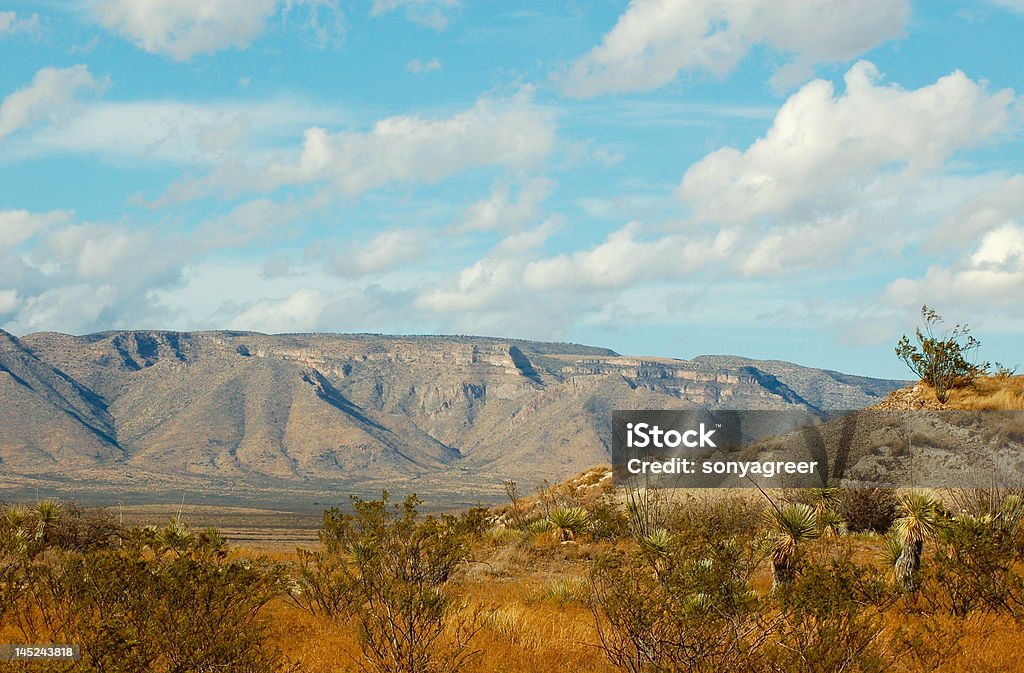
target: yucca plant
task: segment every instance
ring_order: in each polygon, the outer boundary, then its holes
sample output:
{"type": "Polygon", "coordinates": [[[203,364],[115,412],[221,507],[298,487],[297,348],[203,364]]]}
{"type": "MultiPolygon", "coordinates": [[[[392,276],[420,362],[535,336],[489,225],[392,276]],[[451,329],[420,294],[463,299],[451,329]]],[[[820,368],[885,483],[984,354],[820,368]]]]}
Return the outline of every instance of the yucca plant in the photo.
{"type": "Polygon", "coordinates": [[[893,576],[894,580],[897,579],[896,570],[899,560],[903,553],[904,546],[898,536],[895,533],[891,532],[883,538],[883,545],[878,554],[879,561],[893,576]]]}
{"type": "Polygon", "coordinates": [[[916,592],[920,587],[920,571],[923,546],[926,539],[935,535],[941,528],[943,521],[942,502],[937,496],[924,492],[913,492],[900,495],[898,502],[900,517],[894,522],[892,530],[902,549],[894,565],[894,575],[899,589],[908,592],[916,592]]]}
{"type": "Polygon", "coordinates": [[[46,544],[49,537],[49,533],[56,525],[63,513],[63,507],[59,504],[51,500],[42,500],[37,503],[34,513],[35,523],[35,538],[37,543],[46,544]]]}
{"type": "Polygon", "coordinates": [[[161,555],[169,551],[180,557],[186,553],[192,545],[194,537],[190,528],[185,522],[173,517],[164,528],[159,529],[155,532],[156,552],[161,555]]]}
{"type": "Polygon", "coordinates": [[[548,520],[555,528],[558,532],[562,541],[567,541],[574,540],[577,535],[585,531],[590,521],[589,513],[585,508],[577,506],[571,507],[563,507],[553,511],[549,516],[548,520]]]}
{"type": "Polygon", "coordinates": [[[800,544],[820,537],[820,531],[814,509],[803,503],[791,503],[779,508],[774,508],[767,511],[770,529],[768,545],[773,567],[773,591],[789,583],[796,576],[799,557],[800,544]]]}

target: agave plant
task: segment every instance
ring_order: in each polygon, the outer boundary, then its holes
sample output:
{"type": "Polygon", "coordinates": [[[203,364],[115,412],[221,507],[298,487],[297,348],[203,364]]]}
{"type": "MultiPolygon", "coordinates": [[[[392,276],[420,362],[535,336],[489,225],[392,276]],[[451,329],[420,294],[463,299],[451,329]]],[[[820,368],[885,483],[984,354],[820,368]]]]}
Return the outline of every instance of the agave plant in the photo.
{"type": "Polygon", "coordinates": [[[820,531],[814,509],[803,503],[791,503],[780,508],[768,510],[769,523],[771,530],[768,540],[768,545],[773,567],[773,591],[787,584],[796,576],[799,548],[802,543],[818,538],[820,531]]]}
{"type": "Polygon", "coordinates": [[[902,549],[894,565],[894,574],[897,584],[902,591],[915,592],[921,587],[919,577],[924,541],[935,535],[941,528],[943,523],[942,502],[937,496],[924,492],[912,492],[901,495],[898,502],[901,515],[894,523],[892,530],[902,549]]]}
{"type": "Polygon", "coordinates": [[[575,506],[573,507],[563,507],[554,511],[549,515],[548,520],[555,528],[559,533],[562,541],[574,540],[577,535],[585,530],[589,524],[590,520],[588,511],[584,507],[575,506]]]}

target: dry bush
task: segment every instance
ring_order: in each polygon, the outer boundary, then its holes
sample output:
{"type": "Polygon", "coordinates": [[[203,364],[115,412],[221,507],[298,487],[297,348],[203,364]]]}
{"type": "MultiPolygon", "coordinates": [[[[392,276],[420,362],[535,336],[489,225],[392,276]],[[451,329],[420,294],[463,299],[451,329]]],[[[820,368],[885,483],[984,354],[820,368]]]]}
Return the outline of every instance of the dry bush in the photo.
{"type": "Polygon", "coordinates": [[[466,562],[480,517],[471,514],[459,519],[451,516],[421,517],[418,512],[419,499],[411,495],[400,505],[392,505],[386,492],[380,500],[366,501],[353,497],[354,513],[345,515],[336,508],[325,512],[321,540],[325,548],[322,553],[304,555],[300,560],[298,586],[291,591],[295,600],[312,611],[355,621],[362,656],[355,661],[363,670],[393,673],[458,671],[476,652],[469,650],[469,642],[479,628],[479,616],[461,609],[451,589],[456,571],[466,562]]]}
{"type": "MultiPolygon", "coordinates": [[[[261,609],[281,591],[281,567],[258,561],[227,560],[220,537],[210,532],[194,533],[178,521],[162,529],[137,529],[124,532],[122,547],[104,549],[85,544],[86,551],[67,551],[56,546],[61,537],[40,526],[34,527],[33,544],[4,545],[4,554],[16,555],[16,571],[3,586],[14,590],[6,620],[18,632],[21,642],[68,642],[82,645],[82,660],[74,664],[56,663],[50,670],[132,673],[183,673],[187,671],[231,670],[241,673],[269,673],[291,669],[279,651],[268,644],[269,627],[261,609]]],[[[0,540],[25,539],[12,522],[24,527],[26,519],[21,513],[6,511],[0,522],[0,540]]],[[[90,517],[80,525],[53,526],[52,530],[108,529],[90,517]]],[[[61,517],[77,516],[77,510],[61,509],[61,517]]]]}
{"type": "Polygon", "coordinates": [[[854,564],[847,551],[825,559],[809,561],[797,576],[777,593],[781,618],[778,627],[779,632],[765,652],[769,670],[790,673],[810,673],[840,671],[854,671],[862,673],[878,673],[889,669],[894,663],[896,653],[884,637],[885,626],[883,610],[891,601],[891,593],[875,570],[854,564]]]}
{"type": "Polygon", "coordinates": [[[842,490],[839,511],[851,532],[871,532],[883,534],[889,530],[897,515],[897,500],[895,491],[891,489],[879,488],[846,488],[842,490]]]}

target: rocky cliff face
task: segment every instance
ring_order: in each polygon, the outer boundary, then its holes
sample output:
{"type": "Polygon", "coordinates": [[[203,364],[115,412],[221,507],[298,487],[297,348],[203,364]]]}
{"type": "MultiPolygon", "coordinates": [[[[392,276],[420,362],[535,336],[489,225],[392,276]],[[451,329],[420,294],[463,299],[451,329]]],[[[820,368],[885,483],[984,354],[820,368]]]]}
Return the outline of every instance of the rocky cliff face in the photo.
{"type": "Polygon", "coordinates": [[[130,474],[198,476],[237,482],[354,483],[362,479],[419,478],[459,480],[475,474],[491,478],[559,478],[608,460],[610,414],[613,409],[670,408],[860,408],[877,402],[901,383],[848,376],[784,363],[715,357],[681,360],[621,356],[609,350],[584,346],[469,337],[397,337],[317,334],[277,335],[231,332],[184,333],[131,331],[81,336],[39,332],[19,340],[2,332],[0,343],[0,469],[23,475],[55,474],[94,479],[130,474]],[[74,471],[83,464],[95,468],[87,473],[74,471]]]}

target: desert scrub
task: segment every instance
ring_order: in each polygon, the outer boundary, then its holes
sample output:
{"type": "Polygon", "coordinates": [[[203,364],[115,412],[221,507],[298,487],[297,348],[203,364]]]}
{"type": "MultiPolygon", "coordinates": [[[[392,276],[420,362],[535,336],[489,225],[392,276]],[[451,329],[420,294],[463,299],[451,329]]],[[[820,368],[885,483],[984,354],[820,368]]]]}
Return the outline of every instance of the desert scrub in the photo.
{"type": "Polygon", "coordinates": [[[456,601],[453,587],[455,572],[466,562],[478,527],[477,517],[419,516],[419,500],[411,495],[400,504],[392,504],[386,491],[381,499],[366,501],[353,497],[353,514],[342,513],[336,508],[325,512],[321,534],[323,549],[319,555],[305,557],[305,568],[300,567],[300,581],[319,611],[355,623],[358,634],[362,658],[356,660],[362,669],[387,673],[444,672],[458,670],[476,653],[469,649],[469,642],[480,627],[481,616],[464,610],[456,601]],[[330,597],[329,602],[315,597],[330,597]]]}
{"type": "Polygon", "coordinates": [[[936,331],[943,322],[941,316],[925,304],[921,309],[923,326],[915,330],[915,344],[905,334],[899,341],[895,350],[897,355],[919,379],[933,388],[939,403],[947,402],[950,390],[957,386],[968,386],[976,379],[988,372],[990,366],[988,362],[976,364],[967,359],[981,346],[980,342],[971,334],[969,326],[959,324],[941,332],[936,331]]]}
{"type": "Polygon", "coordinates": [[[588,581],[582,578],[564,577],[549,581],[528,593],[526,598],[528,602],[537,603],[550,603],[562,606],[572,603],[588,605],[590,596],[590,587],[588,581]]]}
{"type": "Polygon", "coordinates": [[[889,530],[896,518],[897,506],[896,494],[892,488],[846,488],[842,490],[839,506],[839,511],[851,532],[871,532],[883,534],[889,530]]]}
{"type": "MultiPolygon", "coordinates": [[[[282,591],[282,567],[259,559],[227,560],[221,538],[212,531],[194,532],[178,520],[163,527],[121,531],[118,546],[68,551],[57,546],[63,539],[53,510],[39,512],[38,518],[16,507],[0,519],[0,542],[4,557],[14,554],[15,572],[2,585],[18,589],[13,596],[8,596],[5,622],[19,633],[23,642],[70,642],[82,645],[82,660],[75,665],[74,671],[115,671],[125,673],[230,670],[245,673],[268,673],[292,669],[278,650],[269,644],[269,624],[262,609],[282,591]]],[[[60,509],[60,519],[78,516],[77,508],[60,509]]],[[[96,522],[90,519],[80,525],[88,529],[96,522]]]]}
{"type": "Polygon", "coordinates": [[[637,546],[630,551],[605,553],[594,562],[591,573],[591,604],[600,641],[599,646],[613,665],[631,673],[656,671],[757,670],[761,648],[771,632],[759,606],[759,599],[750,589],[750,580],[761,559],[747,539],[721,537],[712,541],[691,538],[684,543],[667,542],[656,552],[637,546]]]}

